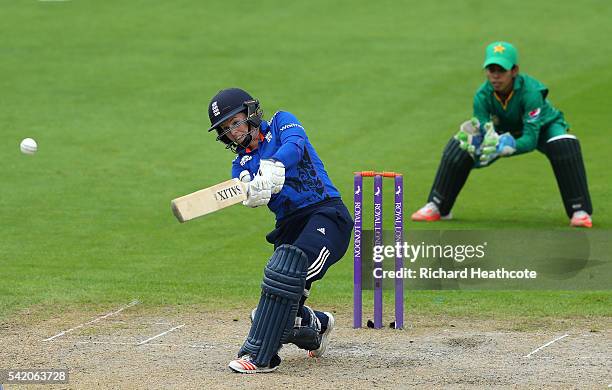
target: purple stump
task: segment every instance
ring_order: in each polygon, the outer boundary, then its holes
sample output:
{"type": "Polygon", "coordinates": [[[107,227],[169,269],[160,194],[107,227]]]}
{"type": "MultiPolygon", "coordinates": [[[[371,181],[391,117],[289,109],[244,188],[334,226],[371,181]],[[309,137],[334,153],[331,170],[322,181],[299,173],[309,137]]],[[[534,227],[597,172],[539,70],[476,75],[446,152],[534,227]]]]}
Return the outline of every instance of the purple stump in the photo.
{"type": "Polygon", "coordinates": [[[355,173],[354,178],[354,302],[353,315],[354,313],[353,324],[353,328],[361,328],[362,324],[362,271],[361,248],[362,218],[362,188],[363,180],[360,173],[355,173]]]}
{"type": "MultiPolygon", "coordinates": [[[[383,245],[383,206],[382,202],[383,198],[383,179],[381,175],[375,175],[374,180],[374,246],[383,245]]],[[[374,328],[378,329],[382,328],[383,295],[382,290],[382,285],[383,279],[374,277],[374,328]]],[[[382,262],[374,262],[373,270],[380,269],[378,275],[382,276],[381,272],[383,267],[382,262]]]]}
{"type": "MultiPolygon", "coordinates": [[[[395,175],[395,197],[394,228],[394,232],[395,242],[403,243],[403,195],[404,191],[402,175],[395,175]]],[[[404,311],[403,278],[395,278],[395,329],[402,329],[404,321],[404,311]]],[[[396,257],[395,264],[395,270],[398,271],[403,269],[403,258],[401,255],[396,257]]]]}

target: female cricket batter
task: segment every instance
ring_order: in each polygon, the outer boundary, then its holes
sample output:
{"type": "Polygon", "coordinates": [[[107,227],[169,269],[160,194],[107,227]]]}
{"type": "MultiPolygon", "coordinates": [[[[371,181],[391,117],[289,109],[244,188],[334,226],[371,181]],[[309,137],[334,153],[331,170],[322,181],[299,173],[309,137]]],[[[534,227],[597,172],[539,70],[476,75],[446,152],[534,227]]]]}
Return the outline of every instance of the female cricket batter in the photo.
{"type": "Polygon", "coordinates": [[[251,315],[252,322],[249,334],[238,354],[238,358],[228,363],[231,370],[241,373],[262,373],[274,371],[281,362],[278,352],[282,344],[292,343],[307,351],[310,357],[320,357],[326,350],[334,324],[332,313],[316,311],[304,305],[313,282],[322,278],[329,267],[343,257],[349,245],[353,221],[338,192],[330,180],[322,162],[310,142],[301,123],[289,112],[278,111],[268,121],[263,120],[259,102],[242,89],[230,88],[221,91],[213,97],[209,105],[210,131],[215,130],[219,141],[237,154],[232,165],[232,176],[248,184],[247,199],[242,203],[248,207],[267,206],[276,216],[276,228],[265,237],[274,247],[274,252],[265,267],[259,304],[251,315]]]}

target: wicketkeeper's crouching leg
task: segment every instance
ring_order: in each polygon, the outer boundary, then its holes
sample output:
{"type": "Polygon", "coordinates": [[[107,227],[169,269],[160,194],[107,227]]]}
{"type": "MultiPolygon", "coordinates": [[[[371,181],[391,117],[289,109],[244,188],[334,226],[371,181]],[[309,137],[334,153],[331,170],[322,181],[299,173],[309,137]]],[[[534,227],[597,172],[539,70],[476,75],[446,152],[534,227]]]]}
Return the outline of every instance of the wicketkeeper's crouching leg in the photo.
{"type": "Polygon", "coordinates": [[[308,259],[305,253],[295,246],[286,244],[278,247],[265,267],[262,285],[262,292],[247,339],[238,354],[239,358],[230,362],[229,367],[236,372],[246,373],[267,372],[275,370],[280,362],[277,353],[282,344],[287,342],[290,333],[293,329],[298,308],[305,288],[308,259]],[[273,357],[278,361],[271,364],[273,357]]]}
{"type": "Polygon", "coordinates": [[[553,169],[561,195],[566,213],[571,220],[571,224],[575,226],[592,227],[591,217],[593,209],[588,188],[586,172],[582,156],[580,144],[577,138],[570,134],[564,134],[547,140],[545,149],[545,153],[549,160],[553,169]]]}
{"type": "Polygon", "coordinates": [[[412,219],[416,221],[435,221],[441,219],[451,219],[450,212],[474,165],[474,160],[470,153],[460,147],[460,142],[454,138],[451,138],[444,150],[428,199],[427,204],[412,215],[412,219]]]}

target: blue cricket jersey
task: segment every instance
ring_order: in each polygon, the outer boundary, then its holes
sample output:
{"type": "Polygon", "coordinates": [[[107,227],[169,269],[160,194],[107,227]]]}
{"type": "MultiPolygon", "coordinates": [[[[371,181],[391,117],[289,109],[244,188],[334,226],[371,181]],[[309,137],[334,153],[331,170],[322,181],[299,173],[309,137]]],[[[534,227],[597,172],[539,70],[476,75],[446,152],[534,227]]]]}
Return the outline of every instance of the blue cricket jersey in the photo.
{"type": "Polygon", "coordinates": [[[282,162],[285,166],[285,182],[281,192],[272,196],[268,206],[271,211],[275,213],[277,222],[297,210],[331,198],[340,198],[340,194],[330,180],[322,162],[307,137],[304,128],[294,115],[288,112],[280,111],[274,114],[270,120],[261,122],[258,148],[254,150],[240,148],[236,157],[232,163],[232,177],[237,178],[242,170],[248,170],[252,179],[258,171],[261,159],[274,159],[282,162]]]}

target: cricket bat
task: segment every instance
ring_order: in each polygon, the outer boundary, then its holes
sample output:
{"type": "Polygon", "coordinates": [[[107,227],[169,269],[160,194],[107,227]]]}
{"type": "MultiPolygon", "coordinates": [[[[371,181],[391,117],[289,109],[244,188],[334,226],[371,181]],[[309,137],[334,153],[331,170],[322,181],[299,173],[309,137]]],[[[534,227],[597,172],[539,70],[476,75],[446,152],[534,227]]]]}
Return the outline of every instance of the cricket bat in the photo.
{"type": "Polygon", "coordinates": [[[182,223],[194,219],[230,206],[243,201],[247,199],[247,192],[246,185],[237,178],[235,178],[192,193],[175,199],[171,201],[172,210],[177,219],[182,223]]]}

